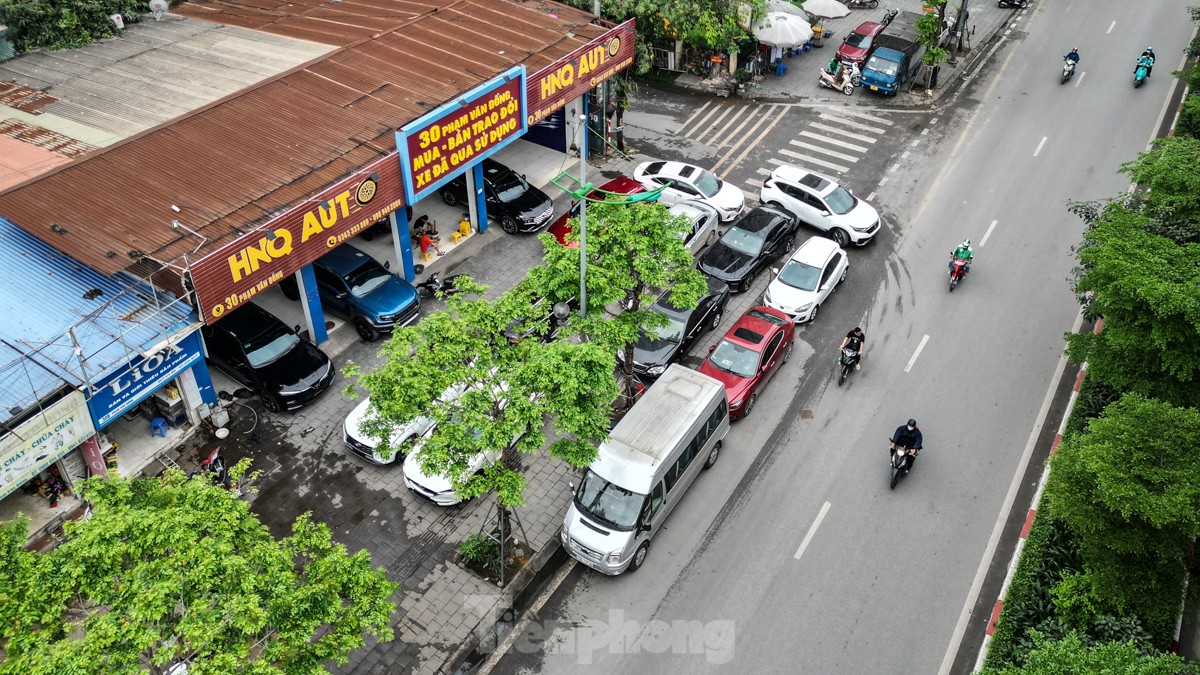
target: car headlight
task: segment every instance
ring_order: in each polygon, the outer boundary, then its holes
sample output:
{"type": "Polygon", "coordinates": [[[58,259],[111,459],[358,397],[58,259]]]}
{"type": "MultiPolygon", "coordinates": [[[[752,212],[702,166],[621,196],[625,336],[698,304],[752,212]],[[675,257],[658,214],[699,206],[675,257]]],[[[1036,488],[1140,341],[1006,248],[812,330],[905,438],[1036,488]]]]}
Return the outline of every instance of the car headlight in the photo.
{"type": "Polygon", "coordinates": [[[865,227],[850,227],[857,232],[863,233],[868,232],[876,225],[872,224],[865,227]]]}
{"type": "Polygon", "coordinates": [[[619,564],[621,556],[623,552],[623,548],[621,548],[610,552],[607,557],[607,562],[612,565],[619,564]]]}
{"type": "Polygon", "coordinates": [[[772,298],[768,289],[768,291],[764,293],[763,299],[764,303],[769,304],[773,302],[772,298]]]}
{"type": "Polygon", "coordinates": [[[813,303],[808,303],[799,307],[794,310],[798,313],[807,311],[813,307],[813,303]]]}
{"type": "Polygon", "coordinates": [[[646,373],[651,376],[658,376],[662,374],[665,370],[665,366],[655,366],[647,369],[646,373]]]}
{"type": "Polygon", "coordinates": [[[729,405],[729,409],[731,410],[735,410],[740,408],[741,407],[743,402],[740,400],[733,402],[729,405]]]}

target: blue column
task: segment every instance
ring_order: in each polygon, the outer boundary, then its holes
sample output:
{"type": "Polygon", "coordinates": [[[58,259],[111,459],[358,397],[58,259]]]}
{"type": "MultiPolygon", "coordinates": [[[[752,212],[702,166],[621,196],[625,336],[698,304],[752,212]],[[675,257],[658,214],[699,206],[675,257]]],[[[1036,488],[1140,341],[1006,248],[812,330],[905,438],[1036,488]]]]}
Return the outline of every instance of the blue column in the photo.
{"type": "Polygon", "coordinates": [[[311,339],[314,344],[319,345],[327,340],[328,336],[325,326],[325,318],[318,293],[313,266],[310,264],[299,270],[300,280],[300,297],[308,326],[311,339]]]}
{"type": "Polygon", "coordinates": [[[203,358],[192,365],[190,369],[195,380],[197,388],[203,402],[210,404],[217,403],[217,398],[208,368],[205,360],[203,358]]]}
{"type": "Polygon", "coordinates": [[[488,219],[485,192],[485,185],[482,167],[482,161],[478,161],[471,169],[474,177],[475,189],[474,199],[476,200],[476,209],[478,216],[478,229],[480,233],[486,232],[488,225],[488,219]]]}
{"type": "Polygon", "coordinates": [[[415,281],[415,272],[410,232],[410,224],[408,220],[406,208],[402,208],[389,216],[392,233],[394,252],[397,260],[403,268],[404,278],[411,283],[415,281]]]}

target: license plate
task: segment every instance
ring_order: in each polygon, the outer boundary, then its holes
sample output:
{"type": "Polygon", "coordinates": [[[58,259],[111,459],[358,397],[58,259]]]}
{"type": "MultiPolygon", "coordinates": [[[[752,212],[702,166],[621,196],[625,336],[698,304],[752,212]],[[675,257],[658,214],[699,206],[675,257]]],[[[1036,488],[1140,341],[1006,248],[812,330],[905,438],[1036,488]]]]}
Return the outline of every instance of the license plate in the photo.
{"type": "Polygon", "coordinates": [[[874,91],[878,91],[878,88],[879,87],[871,85],[873,86],[870,86],[870,90],[874,91]]]}

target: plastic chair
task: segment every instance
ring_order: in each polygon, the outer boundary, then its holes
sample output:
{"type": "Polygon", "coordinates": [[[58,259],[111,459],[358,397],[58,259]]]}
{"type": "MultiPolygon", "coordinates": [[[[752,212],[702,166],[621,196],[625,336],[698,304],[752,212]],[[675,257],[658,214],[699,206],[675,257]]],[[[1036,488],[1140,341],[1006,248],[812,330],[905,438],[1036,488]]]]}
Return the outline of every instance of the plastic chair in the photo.
{"type": "Polygon", "coordinates": [[[461,231],[455,231],[451,233],[451,242],[457,245],[466,237],[461,231]]]}
{"type": "Polygon", "coordinates": [[[154,437],[156,435],[166,438],[166,433],[170,426],[166,419],[162,418],[155,418],[151,420],[150,425],[151,436],[154,437]]]}
{"type": "Polygon", "coordinates": [[[425,262],[431,261],[436,255],[435,250],[431,248],[422,252],[422,257],[425,262]]]}

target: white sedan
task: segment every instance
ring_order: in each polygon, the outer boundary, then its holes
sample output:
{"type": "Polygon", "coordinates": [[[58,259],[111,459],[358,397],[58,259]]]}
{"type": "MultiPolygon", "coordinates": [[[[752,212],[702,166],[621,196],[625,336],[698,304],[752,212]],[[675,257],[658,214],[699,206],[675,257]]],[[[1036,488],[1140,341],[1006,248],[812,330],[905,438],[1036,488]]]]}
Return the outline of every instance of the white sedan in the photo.
{"type": "MultiPolygon", "coordinates": [[[[404,481],[408,488],[425,498],[440,506],[454,506],[462,501],[456,492],[453,484],[449,477],[442,475],[428,475],[423,471],[418,457],[420,445],[406,456],[403,467],[404,481]]],[[[499,461],[502,451],[496,450],[477,454],[472,457],[463,476],[469,476],[482,470],[485,466],[499,461]]]]}
{"type": "Polygon", "coordinates": [[[795,323],[811,321],[816,318],[820,306],[846,276],[848,269],[847,253],[834,241],[821,237],[812,237],[802,244],[781,269],[775,270],[776,276],[769,285],[764,295],[764,304],[790,316],[795,323]]]}
{"type": "Polygon", "coordinates": [[[738,187],[723,181],[710,172],[699,167],[679,162],[667,161],[654,161],[640,164],[634,171],[633,178],[648,190],[664,189],[657,201],[667,206],[691,199],[699,200],[715,208],[719,213],[721,222],[729,222],[741,214],[745,204],[745,195],[738,187]]]}

